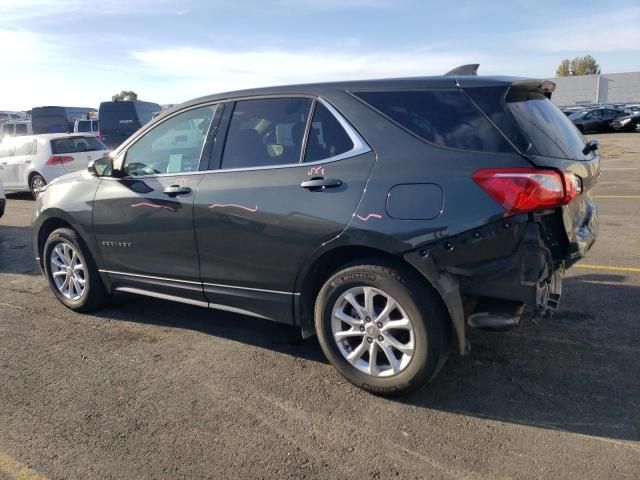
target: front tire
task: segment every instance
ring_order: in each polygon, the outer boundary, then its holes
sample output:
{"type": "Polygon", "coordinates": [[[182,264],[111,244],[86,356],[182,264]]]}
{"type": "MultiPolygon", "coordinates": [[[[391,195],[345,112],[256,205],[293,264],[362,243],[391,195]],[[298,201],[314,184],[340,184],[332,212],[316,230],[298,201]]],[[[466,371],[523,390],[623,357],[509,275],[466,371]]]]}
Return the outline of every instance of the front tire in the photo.
{"type": "Polygon", "coordinates": [[[448,315],[436,293],[431,289],[415,274],[407,268],[372,261],[348,267],[338,272],[328,279],[320,291],[315,306],[315,324],[320,344],[328,360],[347,380],[372,393],[384,396],[403,394],[418,389],[433,379],[447,359],[450,345],[450,321],[448,315]]]}
{"type": "Polygon", "coordinates": [[[43,263],[44,271],[52,291],[59,301],[72,310],[80,312],[86,312],[96,310],[104,306],[108,300],[108,296],[90,253],[82,240],[74,230],[66,228],[60,228],[53,231],[46,240],[43,252],[43,263]]]}
{"type": "Polygon", "coordinates": [[[44,178],[38,173],[34,173],[36,174],[32,174],[29,180],[29,188],[35,200],[41,193],[42,189],[46,186],[46,182],[44,178]]]}

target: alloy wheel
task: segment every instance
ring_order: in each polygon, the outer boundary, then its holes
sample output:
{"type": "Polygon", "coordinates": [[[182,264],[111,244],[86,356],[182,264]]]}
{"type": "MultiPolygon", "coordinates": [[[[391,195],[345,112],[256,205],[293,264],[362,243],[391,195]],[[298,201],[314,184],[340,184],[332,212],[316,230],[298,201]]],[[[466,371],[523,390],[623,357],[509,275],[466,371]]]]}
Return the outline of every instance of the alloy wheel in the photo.
{"type": "Polygon", "coordinates": [[[366,286],[352,287],[341,294],[335,303],[332,312],[331,324],[333,337],[340,352],[349,363],[361,372],[377,377],[388,377],[402,372],[409,365],[415,350],[415,333],[411,320],[399,303],[389,294],[379,289],[366,286]]]}
{"type": "Polygon", "coordinates": [[[66,242],[61,242],[54,247],[51,253],[50,263],[51,267],[51,276],[57,288],[64,297],[70,300],[75,301],[81,298],[85,291],[87,274],[82,259],[76,250],[75,247],[66,242]]]}
{"type": "Polygon", "coordinates": [[[40,176],[39,175],[35,175],[32,180],[31,183],[31,188],[33,195],[37,198],[41,193],[41,192],[45,185],[44,179],[40,176]]]}

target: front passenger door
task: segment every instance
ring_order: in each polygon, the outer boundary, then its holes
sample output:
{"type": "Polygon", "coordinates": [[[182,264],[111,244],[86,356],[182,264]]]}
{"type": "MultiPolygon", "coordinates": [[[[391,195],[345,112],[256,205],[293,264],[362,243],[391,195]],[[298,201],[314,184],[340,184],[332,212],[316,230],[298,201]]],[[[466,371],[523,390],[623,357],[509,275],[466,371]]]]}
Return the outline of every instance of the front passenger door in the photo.
{"type": "Polygon", "coordinates": [[[101,260],[100,269],[109,276],[115,288],[127,291],[150,291],[175,300],[185,300],[194,303],[204,302],[199,274],[198,258],[193,225],[193,204],[195,192],[202,178],[202,158],[207,157],[214,138],[212,124],[218,121],[216,104],[188,110],[168,118],[147,132],[131,145],[114,163],[123,162],[123,178],[104,178],[99,187],[94,202],[94,229],[101,260]]]}

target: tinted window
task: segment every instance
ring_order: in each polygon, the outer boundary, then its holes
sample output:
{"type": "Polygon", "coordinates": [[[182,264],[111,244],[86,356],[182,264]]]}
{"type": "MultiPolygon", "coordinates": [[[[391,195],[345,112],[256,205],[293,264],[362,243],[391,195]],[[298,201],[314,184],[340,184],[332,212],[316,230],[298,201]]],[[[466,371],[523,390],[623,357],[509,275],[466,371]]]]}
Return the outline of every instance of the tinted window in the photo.
{"type": "Polygon", "coordinates": [[[585,143],[584,139],[571,121],[541,93],[534,91],[512,89],[507,96],[507,106],[514,115],[522,130],[528,137],[536,151],[541,155],[545,156],[561,158],[583,159],[586,157],[582,153],[585,143]]]}
{"type": "Polygon", "coordinates": [[[218,105],[213,105],[190,110],[177,115],[159,124],[146,133],[128,149],[125,162],[125,174],[134,176],[167,173],[197,171],[202,150],[212,120],[218,105]]]}
{"type": "Polygon", "coordinates": [[[353,143],[347,133],[336,118],[331,113],[322,103],[318,102],[315,109],[307,141],[307,145],[304,160],[307,162],[315,161],[339,155],[348,151],[354,147],[353,143]]]}
{"type": "Polygon", "coordinates": [[[355,94],[372,106],[416,135],[435,144],[452,148],[482,151],[501,152],[514,152],[507,141],[469,100],[458,90],[442,90],[440,91],[399,91],[377,92],[360,92],[355,94]]]}
{"type": "Polygon", "coordinates": [[[311,99],[295,98],[280,98],[276,99],[250,100],[237,102],[231,119],[222,160],[222,168],[241,168],[282,164],[296,163],[300,162],[302,143],[311,103],[311,99]]]}
{"type": "Polygon", "coordinates": [[[76,153],[91,151],[107,150],[107,148],[97,137],[90,136],[86,137],[70,137],[51,140],[52,154],[76,153]]]}
{"type": "Polygon", "coordinates": [[[91,126],[92,122],[88,120],[84,120],[86,121],[78,121],[78,132],[84,133],[87,132],[91,132],[91,126]]]}
{"type": "Polygon", "coordinates": [[[506,102],[505,98],[509,87],[502,86],[500,87],[476,87],[464,89],[464,93],[472,99],[485,115],[487,115],[491,120],[521,152],[528,152],[530,144],[528,140],[522,133],[512,113],[506,107],[506,102]]]}

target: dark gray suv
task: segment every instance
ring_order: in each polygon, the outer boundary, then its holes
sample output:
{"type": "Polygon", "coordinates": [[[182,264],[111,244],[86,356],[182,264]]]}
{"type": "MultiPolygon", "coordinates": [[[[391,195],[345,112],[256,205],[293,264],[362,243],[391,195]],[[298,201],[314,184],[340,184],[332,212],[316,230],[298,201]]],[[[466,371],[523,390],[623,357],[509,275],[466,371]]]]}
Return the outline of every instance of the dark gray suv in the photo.
{"type": "Polygon", "coordinates": [[[86,312],[102,307],[114,292],[127,292],[244,314],[300,327],[304,337],[317,334],[324,353],[337,370],[355,384],[376,394],[390,395],[415,389],[435,377],[453,347],[463,354],[469,350],[468,328],[504,330],[554,310],[559,303],[563,271],[585,255],[597,233],[596,207],[590,193],[600,173],[597,142],[586,142],[571,122],[548,99],[555,85],[547,81],[468,75],[335,83],[269,88],[215,95],[194,100],[159,115],[109,156],[96,161],[87,170],[52,181],[38,200],[33,222],[34,250],[54,293],[70,309],[86,312]]]}

